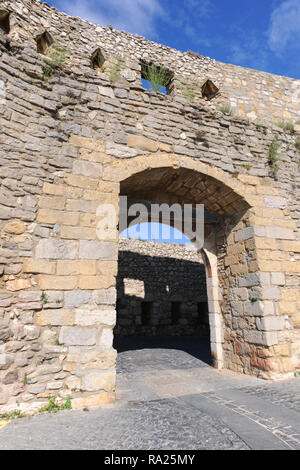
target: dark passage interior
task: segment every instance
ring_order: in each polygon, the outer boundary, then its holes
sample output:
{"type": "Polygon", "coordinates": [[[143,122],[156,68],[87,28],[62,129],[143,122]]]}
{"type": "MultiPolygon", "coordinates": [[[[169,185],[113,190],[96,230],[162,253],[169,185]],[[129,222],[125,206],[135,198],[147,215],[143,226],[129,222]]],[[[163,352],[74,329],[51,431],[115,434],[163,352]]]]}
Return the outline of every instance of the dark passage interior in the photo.
{"type": "Polygon", "coordinates": [[[147,349],[175,349],[183,351],[206,362],[210,361],[210,347],[208,305],[207,301],[205,268],[200,254],[183,246],[136,240],[121,239],[119,250],[119,264],[117,280],[117,322],[114,334],[115,339],[114,346],[119,352],[125,351],[147,349]]]}

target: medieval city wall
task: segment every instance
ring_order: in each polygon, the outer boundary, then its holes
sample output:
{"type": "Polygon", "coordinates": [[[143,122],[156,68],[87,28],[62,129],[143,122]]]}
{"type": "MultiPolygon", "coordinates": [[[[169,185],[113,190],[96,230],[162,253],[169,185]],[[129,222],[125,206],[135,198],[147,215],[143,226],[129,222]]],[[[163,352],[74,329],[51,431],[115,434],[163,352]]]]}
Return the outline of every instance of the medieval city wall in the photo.
{"type": "Polygon", "coordinates": [[[27,0],[17,1],[1,0],[0,7],[11,9],[11,38],[17,42],[21,42],[26,47],[35,49],[35,38],[46,30],[64,45],[72,53],[68,66],[69,71],[80,73],[85,68],[85,73],[91,68],[91,58],[96,49],[100,47],[107,64],[119,54],[126,60],[122,71],[123,83],[129,84],[133,87],[141,88],[141,61],[152,62],[165,67],[174,73],[172,88],[172,93],[180,96],[185,85],[190,79],[200,84],[206,79],[210,78],[219,89],[220,93],[214,100],[212,104],[229,103],[234,109],[236,115],[263,124],[267,122],[276,124],[281,120],[290,120],[300,126],[299,106],[300,94],[300,85],[299,80],[270,74],[229,64],[225,64],[192,51],[182,52],[163,45],[147,41],[145,38],[94,24],[82,19],[66,15],[37,0],[27,0]]]}
{"type": "Polygon", "coordinates": [[[0,231],[1,239],[0,262],[0,407],[14,410],[18,401],[22,409],[39,409],[51,396],[72,397],[72,407],[106,404],[114,400],[116,351],[112,347],[116,316],[116,278],[118,270],[118,234],[98,238],[97,230],[99,205],[110,202],[118,212],[120,194],[161,202],[204,203],[206,209],[220,217],[220,222],[206,229],[205,254],[212,354],[217,366],[270,379],[292,376],[300,368],[299,253],[299,135],[297,125],[299,102],[295,96],[299,81],[248,70],[185,54],[131,35],[69,17],[35,0],[0,1],[0,10],[10,10],[10,30],[0,29],[0,231]],[[141,59],[166,66],[174,72],[174,85],[169,95],[145,91],[141,86],[141,59]],[[36,37],[46,31],[69,51],[69,59],[47,75],[45,71],[46,55],[38,51],[36,37]],[[220,89],[220,95],[207,101],[200,94],[192,104],[181,94],[181,83],[188,74],[211,79],[220,89]],[[113,84],[109,76],[116,52],[122,53],[127,63],[113,84]],[[91,59],[96,48],[102,48],[108,68],[94,71],[91,59]],[[219,111],[218,104],[238,96],[238,108],[232,116],[219,111]],[[270,123],[278,118],[291,119],[295,124],[295,132],[281,129],[270,123]]]}

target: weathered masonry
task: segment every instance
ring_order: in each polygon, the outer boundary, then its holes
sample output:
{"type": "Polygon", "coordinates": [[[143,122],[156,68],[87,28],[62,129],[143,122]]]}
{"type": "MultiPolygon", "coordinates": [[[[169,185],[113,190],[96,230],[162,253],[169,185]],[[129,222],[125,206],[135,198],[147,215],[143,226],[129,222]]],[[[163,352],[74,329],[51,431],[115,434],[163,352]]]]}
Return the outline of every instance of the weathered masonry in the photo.
{"type": "Polygon", "coordinates": [[[96,230],[100,218],[97,208],[104,203],[113,204],[118,214],[120,194],[135,200],[155,201],[159,203],[204,204],[207,212],[204,247],[200,247],[206,270],[211,348],[215,366],[270,379],[292,376],[300,369],[299,214],[300,81],[224,64],[190,53],[182,53],[128,34],[65,15],[36,0],[0,1],[0,162],[1,280],[0,305],[0,409],[39,409],[51,395],[72,396],[72,408],[109,403],[114,400],[116,353],[112,346],[116,315],[116,278],[118,267],[118,237],[112,232],[102,238],[96,230]],[[146,92],[141,85],[147,64],[168,69],[167,94],[146,92]],[[288,119],[294,123],[282,129],[273,123],[288,119]]]}
{"type": "Polygon", "coordinates": [[[117,282],[117,322],[114,334],[122,336],[194,336],[209,335],[209,325],[205,268],[202,259],[201,254],[194,250],[179,245],[151,242],[121,238],[119,244],[119,254],[117,282]]]}

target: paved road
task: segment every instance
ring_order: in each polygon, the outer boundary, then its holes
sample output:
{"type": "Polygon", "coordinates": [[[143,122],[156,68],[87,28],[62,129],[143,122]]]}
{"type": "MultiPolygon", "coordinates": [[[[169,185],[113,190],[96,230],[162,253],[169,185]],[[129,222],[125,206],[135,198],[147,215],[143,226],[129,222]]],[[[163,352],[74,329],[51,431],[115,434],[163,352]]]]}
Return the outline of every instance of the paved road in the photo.
{"type": "Polygon", "coordinates": [[[199,449],[300,449],[300,379],[271,383],[225,371],[217,371],[208,366],[207,341],[191,341],[181,342],[161,338],[147,342],[137,341],[134,346],[124,342],[118,346],[120,352],[118,363],[118,399],[116,405],[87,411],[66,411],[51,415],[44,415],[16,420],[0,430],[0,449],[146,449],[154,450],[199,449]]]}

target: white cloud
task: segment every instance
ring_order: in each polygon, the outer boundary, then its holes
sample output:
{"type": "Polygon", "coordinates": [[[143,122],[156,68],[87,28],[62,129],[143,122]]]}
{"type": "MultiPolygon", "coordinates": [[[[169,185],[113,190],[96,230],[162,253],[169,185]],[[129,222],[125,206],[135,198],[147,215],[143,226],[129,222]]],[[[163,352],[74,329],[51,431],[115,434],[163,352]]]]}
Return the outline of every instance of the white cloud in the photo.
{"type": "Polygon", "coordinates": [[[269,42],[269,46],[272,51],[282,53],[287,46],[292,43],[299,45],[300,39],[300,0],[286,0],[272,11],[270,28],[268,32],[269,42]]]}
{"type": "Polygon", "coordinates": [[[184,32],[187,38],[198,45],[203,45],[207,47],[211,46],[211,41],[209,37],[205,36],[204,32],[205,28],[205,20],[214,13],[215,9],[212,0],[185,0],[182,2],[178,2],[178,5],[175,4],[173,10],[168,12],[168,20],[172,25],[173,28],[177,28],[179,31],[184,32]]]}
{"type": "Polygon", "coordinates": [[[165,14],[160,4],[159,0],[110,0],[109,2],[106,0],[59,0],[58,7],[67,13],[73,16],[77,16],[95,23],[105,26],[112,24],[117,29],[127,31],[134,34],[147,35],[155,36],[155,27],[154,22],[159,17],[164,17],[165,14]]]}

